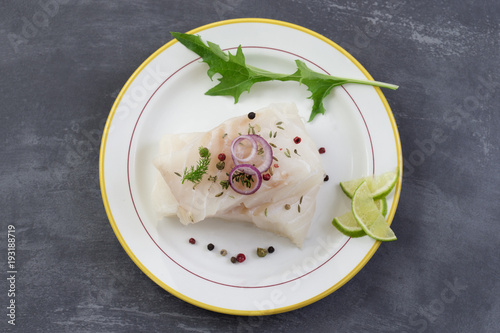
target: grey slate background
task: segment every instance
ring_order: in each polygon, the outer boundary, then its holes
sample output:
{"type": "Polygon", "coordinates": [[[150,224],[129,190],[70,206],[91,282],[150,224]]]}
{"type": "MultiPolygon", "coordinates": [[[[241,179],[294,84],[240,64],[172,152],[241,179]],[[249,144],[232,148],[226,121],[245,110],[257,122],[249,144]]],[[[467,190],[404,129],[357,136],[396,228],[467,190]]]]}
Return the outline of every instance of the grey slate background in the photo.
{"type": "Polygon", "coordinates": [[[130,1],[60,0],[57,12],[53,0],[2,2],[0,14],[0,136],[1,140],[0,177],[0,331],[37,332],[438,332],[500,332],[499,186],[500,104],[500,3],[496,1],[328,1],[324,0],[264,1],[223,0],[215,1],[130,1]],[[399,241],[382,245],[372,259],[352,280],[328,297],[297,311],[266,317],[237,317],[204,311],[169,294],[144,275],[128,257],[112,231],[103,207],[98,180],[98,155],[102,129],[115,97],[134,70],[152,53],[171,39],[168,31],[186,31],[214,21],[243,17],[262,17],[288,21],[319,32],[347,49],[376,79],[401,85],[399,91],[384,91],[399,126],[405,162],[402,194],[393,225],[399,241]],[[15,224],[17,237],[16,326],[7,325],[7,227],[15,224]],[[45,15],[42,5],[52,3],[45,15]],[[23,28],[36,22],[36,30],[23,28]]]}

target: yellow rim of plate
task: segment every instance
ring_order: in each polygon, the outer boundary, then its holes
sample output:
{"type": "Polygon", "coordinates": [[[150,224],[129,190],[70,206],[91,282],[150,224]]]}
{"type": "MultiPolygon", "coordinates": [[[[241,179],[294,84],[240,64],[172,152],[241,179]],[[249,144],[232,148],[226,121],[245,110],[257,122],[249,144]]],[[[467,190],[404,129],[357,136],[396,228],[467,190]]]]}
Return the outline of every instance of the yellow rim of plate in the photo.
{"type": "MultiPolygon", "coordinates": [[[[100,151],[99,170],[100,183],[104,206],[111,225],[114,232],[125,251],[133,261],[147,276],[164,289],[175,296],[198,307],[217,312],[234,315],[251,316],[258,316],[276,314],[294,310],[313,303],[325,297],[341,287],[356,275],[374,254],[380,245],[380,241],[376,242],[357,266],[341,280],[327,290],[307,300],[289,306],[262,311],[256,311],[236,310],[218,307],[197,301],[178,292],[167,285],[148,270],[139,260],[130,249],[119,231],[111,211],[107,197],[104,176],[105,149],[111,123],[121,99],[131,84],[143,69],[162,52],[177,42],[174,38],[155,52],[141,64],[127,81],[114,102],[106,123],[103,134],[100,151]]],[[[280,25],[307,33],[321,40],[335,48],[354,63],[368,79],[374,80],[365,68],[351,55],[337,44],[325,37],[309,29],[290,23],[277,20],[257,18],[243,18],[220,21],[199,27],[188,32],[192,34],[218,26],[239,23],[260,23],[280,25]]],[[[391,224],[396,211],[400,196],[402,179],[402,153],[400,139],[395,120],[386,98],[378,87],[374,87],[384,105],[391,123],[396,143],[398,167],[400,171],[396,187],[392,206],[386,221],[391,224]]]]}

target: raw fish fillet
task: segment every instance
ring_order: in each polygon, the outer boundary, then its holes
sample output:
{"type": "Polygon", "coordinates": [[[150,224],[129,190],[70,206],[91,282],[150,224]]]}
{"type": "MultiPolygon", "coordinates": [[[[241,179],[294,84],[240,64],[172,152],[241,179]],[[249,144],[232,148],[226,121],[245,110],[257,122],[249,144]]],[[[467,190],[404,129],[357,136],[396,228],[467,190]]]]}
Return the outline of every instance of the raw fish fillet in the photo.
{"type": "Polygon", "coordinates": [[[318,190],[323,182],[324,172],[316,145],[306,132],[304,125],[294,104],[274,104],[255,112],[257,116],[251,121],[247,115],[231,118],[210,131],[202,133],[168,134],[163,137],[160,143],[159,155],[153,162],[159,173],[153,192],[153,202],[158,212],[164,216],[177,215],[183,224],[197,223],[209,217],[252,222],[258,227],[288,238],[300,248],[307,234],[314,215],[318,190]],[[234,166],[231,156],[230,146],[234,138],[238,137],[239,133],[246,134],[250,126],[273,146],[273,154],[276,159],[271,166],[272,178],[268,181],[263,181],[260,189],[252,195],[242,195],[229,188],[224,190],[219,182],[228,179],[227,174],[234,166]],[[181,178],[176,173],[183,174],[185,169],[195,165],[200,158],[198,148],[201,146],[208,148],[212,156],[208,171],[197,186],[187,180],[182,185],[181,178]],[[227,156],[225,170],[216,169],[217,157],[221,152],[227,156]],[[302,139],[297,145],[293,140],[296,136],[302,139]],[[217,181],[208,180],[209,176],[217,176],[217,181]]]}

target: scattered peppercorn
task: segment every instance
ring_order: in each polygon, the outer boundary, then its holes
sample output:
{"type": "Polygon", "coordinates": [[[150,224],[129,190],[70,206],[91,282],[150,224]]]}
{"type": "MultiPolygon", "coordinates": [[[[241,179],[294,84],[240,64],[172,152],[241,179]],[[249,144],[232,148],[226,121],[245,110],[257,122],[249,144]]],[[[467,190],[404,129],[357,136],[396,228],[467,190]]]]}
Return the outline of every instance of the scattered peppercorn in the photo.
{"type": "Polygon", "coordinates": [[[246,256],[244,254],[240,253],[236,256],[236,260],[240,263],[244,262],[246,260],[246,256]]]}
{"type": "Polygon", "coordinates": [[[254,119],[256,115],[255,112],[251,112],[249,113],[248,114],[248,118],[250,119],[254,119]]]}
{"type": "Polygon", "coordinates": [[[208,148],[204,147],[200,149],[199,148],[199,153],[200,157],[202,157],[203,158],[208,156],[209,155],[209,151],[208,148]]]}
{"type": "Polygon", "coordinates": [[[260,257],[265,257],[267,254],[267,250],[263,248],[257,248],[257,255],[260,257]]]}
{"type": "Polygon", "coordinates": [[[329,180],[329,176],[327,175],[325,175],[324,179],[324,183],[325,182],[329,180]]]}
{"type": "Polygon", "coordinates": [[[230,259],[232,263],[236,263],[237,261],[236,257],[232,256],[234,257],[230,257],[232,258],[230,259]]]}
{"type": "Polygon", "coordinates": [[[211,251],[214,249],[214,245],[211,243],[210,242],[207,246],[207,248],[210,252],[211,251]]]}
{"type": "Polygon", "coordinates": [[[220,153],[218,156],[218,158],[220,161],[224,161],[226,159],[226,155],[224,153],[220,153]]]}
{"type": "Polygon", "coordinates": [[[320,149],[319,147],[319,152],[320,154],[324,154],[326,151],[327,150],[323,147],[321,147],[320,149]]]}
{"type": "Polygon", "coordinates": [[[220,253],[222,256],[226,256],[227,254],[227,250],[223,249],[220,251],[220,253]]]}
{"type": "Polygon", "coordinates": [[[279,166],[277,163],[273,165],[275,167],[273,168],[278,168],[279,166]]]}
{"type": "Polygon", "coordinates": [[[219,170],[223,170],[225,167],[225,162],[223,161],[219,161],[218,163],[217,161],[216,168],[219,170]]]}
{"type": "Polygon", "coordinates": [[[291,208],[290,204],[285,204],[284,208],[287,210],[289,210],[291,208]]]}
{"type": "Polygon", "coordinates": [[[271,176],[271,175],[267,173],[262,176],[264,178],[262,179],[266,181],[270,180],[271,176]]]}
{"type": "Polygon", "coordinates": [[[275,250],[273,246],[271,246],[267,249],[268,253],[273,253],[275,250]]]}
{"type": "Polygon", "coordinates": [[[299,144],[301,142],[301,138],[297,136],[297,138],[296,136],[293,140],[295,144],[299,144]]]}
{"type": "Polygon", "coordinates": [[[195,244],[196,242],[197,241],[193,238],[190,238],[189,241],[190,244],[195,244]]]}

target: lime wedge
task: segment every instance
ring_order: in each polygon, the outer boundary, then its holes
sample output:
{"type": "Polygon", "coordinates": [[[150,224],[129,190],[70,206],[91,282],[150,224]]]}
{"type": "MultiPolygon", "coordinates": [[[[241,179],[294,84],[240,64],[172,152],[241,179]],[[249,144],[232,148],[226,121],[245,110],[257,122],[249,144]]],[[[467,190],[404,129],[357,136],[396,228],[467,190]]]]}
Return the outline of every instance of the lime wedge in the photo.
{"type": "Polygon", "coordinates": [[[393,241],[397,239],[394,233],[387,223],[384,217],[379,210],[376,205],[371,192],[366,182],[363,182],[354,193],[352,204],[352,212],[354,217],[366,234],[375,239],[381,241],[393,241]]]}
{"type": "Polygon", "coordinates": [[[387,172],[375,177],[369,177],[366,181],[371,192],[371,194],[374,199],[378,199],[387,196],[392,190],[395,186],[397,182],[399,175],[399,168],[395,167],[397,168],[393,171],[387,172]]]}
{"type": "MultiPolygon", "coordinates": [[[[367,234],[365,232],[353,216],[352,210],[342,215],[333,219],[332,224],[342,233],[347,236],[354,238],[364,236],[367,234]]],[[[376,200],[375,204],[381,213],[384,217],[387,212],[387,202],[385,198],[381,198],[383,199],[376,200]]]]}
{"type": "Polygon", "coordinates": [[[353,198],[354,193],[363,181],[366,181],[374,199],[379,199],[388,195],[392,190],[396,184],[399,176],[399,168],[396,167],[396,169],[392,171],[387,172],[375,177],[370,176],[348,181],[340,182],[340,185],[343,191],[349,198],[353,198]]]}
{"type": "Polygon", "coordinates": [[[342,190],[348,197],[352,199],[355,192],[361,183],[362,183],[369,177],[364,177],[362,178],[340,182],[340,186],[342,190]]]}
{"type": "Polygon", "coordinates": [[[333,219],[332,224],[342,233],[347,236],[355,238],[365,236],[366,234],[354,217],[351,210],[342,215],[333,219]]]}

